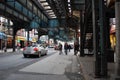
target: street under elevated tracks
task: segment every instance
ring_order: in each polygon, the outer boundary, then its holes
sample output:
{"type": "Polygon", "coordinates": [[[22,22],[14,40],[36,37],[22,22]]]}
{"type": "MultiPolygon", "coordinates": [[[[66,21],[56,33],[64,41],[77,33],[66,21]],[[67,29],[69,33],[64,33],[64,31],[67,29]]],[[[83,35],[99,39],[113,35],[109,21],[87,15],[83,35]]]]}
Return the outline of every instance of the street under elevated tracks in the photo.
{"type": "Polygon", "coordinates": [[[63,54],[59,55],[59,51],[56,51],[52,49],[49,49],[48,54],[48,55],[40,57],[41,58],[32,57],[28,58],[24,58],[22,54],[22,50],[20,53],[17,52],[14,54],[9,55],[9,52],[7,55],[1,56],[0,57],[0,80],[84,80],[82,74],[82,72],[80,72],[80,65],[77,60],[77,57],[73,55],[73,50],[70,50],[72,51],[68,53],[68,55],[63,54]]]}

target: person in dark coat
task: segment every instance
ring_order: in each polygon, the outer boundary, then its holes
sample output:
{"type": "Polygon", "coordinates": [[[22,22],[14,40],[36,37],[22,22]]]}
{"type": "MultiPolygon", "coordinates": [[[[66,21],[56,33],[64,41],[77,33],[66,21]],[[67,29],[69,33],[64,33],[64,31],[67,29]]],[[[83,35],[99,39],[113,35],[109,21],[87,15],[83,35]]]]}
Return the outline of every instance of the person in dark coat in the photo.
{"type": "Polygon", "coordinates": [[[70,53],[71,46],[69,43],[68,48],[68,49],[70,53]]]}
{"type": "Polygon", "coordinates": [[[68,45],[66,42],[64,45],[65,54],[67,55],[68,45]]]}
{"type": "Polygon", "coordinates": [[[62,44],[60,42],[58,48],[59,46],[59,55],[63,54],[62,53],[62,44]]]}

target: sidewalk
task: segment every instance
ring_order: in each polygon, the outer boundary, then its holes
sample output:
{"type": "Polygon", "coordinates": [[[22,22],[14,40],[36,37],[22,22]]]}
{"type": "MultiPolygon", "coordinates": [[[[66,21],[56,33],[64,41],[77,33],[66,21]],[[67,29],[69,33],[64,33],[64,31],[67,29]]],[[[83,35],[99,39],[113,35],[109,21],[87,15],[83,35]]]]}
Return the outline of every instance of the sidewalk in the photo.
{"type": "MultiPolygon", "coordinates": [[[[8,49],[7,49],[6,53],[4,50],[0,50],[0,54],[5,54],[10,53],[14,53],[18,52],[17,48],[15,52],[13,52],[13,50],[14,49],[10,48],[8,49]]],[[[22,47],[20,50],[21,51],[23,51],[22,47]]]]}
{"type": "Polygon", "coordinates": [[[94,71],[95,67],[94,69],[95,65],[95,61],[93,56],[87,56],[81,57],[77,56],[77,58],[80,64],[80,66],[82,70],[82,72],[84,76],[85,80],[111,80],[111,76],[115,73],[114,72],[115,63],[108,63],[108,79],[102,78],[95,78],[94,75],[95,72],[94,71]]]}
{"type": "MultiPolygon", "coordinates": [[[[7,48],[7,52],[12,52],[12,48],[8,49],[7,48]]],[[[0,50],[0,53],[5,53],[4,50],[0,50]]]]}

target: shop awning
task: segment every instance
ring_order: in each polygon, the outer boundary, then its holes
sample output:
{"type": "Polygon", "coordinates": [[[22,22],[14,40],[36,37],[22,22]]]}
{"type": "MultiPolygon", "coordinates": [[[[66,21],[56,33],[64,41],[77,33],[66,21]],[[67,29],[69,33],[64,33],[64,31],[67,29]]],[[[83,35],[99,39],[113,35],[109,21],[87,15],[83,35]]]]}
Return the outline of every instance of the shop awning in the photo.
{"type": "Polygon", "coordinates": [[[26,41],[26,38],[22,36],[16,36],[16,40],[26,41]]]}
{"type": "Polygon", "coordinates": [[[7,37],[5,33],[0,32],[0,39],[6,39],[7,37]]]}

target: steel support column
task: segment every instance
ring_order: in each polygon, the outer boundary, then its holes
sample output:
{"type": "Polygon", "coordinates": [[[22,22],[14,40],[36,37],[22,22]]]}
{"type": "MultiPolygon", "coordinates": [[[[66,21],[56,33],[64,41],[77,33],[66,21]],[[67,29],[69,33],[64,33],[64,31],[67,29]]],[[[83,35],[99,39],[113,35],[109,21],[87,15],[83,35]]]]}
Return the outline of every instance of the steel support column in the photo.
{"type": "Polygon", "coordinates": [[[101,61],[101,77],[107,77],[107,61],[106,48],[106,43],[104,42],[106,42],[105,38],[106,40],[105,36],[106,38],[105,33],[105,9],[104,0],[99,0],[99,19],[100,23],[99,21],[100,31],[100,47],[101,61]]]}
{"type": "Polygon", "coordinates": [[[16,48],[15,41],[16,40],[15,37],[17,30],[15,27],[16,27],[15,23],[13,26],[13,40],[12,41],[13,51],[14,53],[16,48]]]}
{"type": "Polygon", "coordinates": [[[95,1],[97,0],[92,0],[92,18],[93,24],[92,22],[93,26],[93,52],[95,56],[95,69],[94,67],[95,71],[95,77],[100,77],[100,66],[101,68],[100,60],[98,52],[98,45],[99,47],[98,42],[99,41],[98,38],[99,40],[98,35],[99,37],[98,33],[97,28],[98,30],[97,20],[97,16],[96,11],[97,13],[95,4],[96,2],[95,1]]]}
{"type": "Polygon", "coordinates": [[[30,44],[29,38],[30,38],[29,32],[29,28],[27,31],[27,45],[30,44]]]}
{"type": "Polygon", "coordinates": [[[116,61],[115,72],[115,76],[116,76],[115,80],[119,80],[120,78],[120,8],[119,10],[120,6],[120,0],[116,0],[115,5],[115,9],[116,23],[116,61]]]}
{"type": "Polygon", "coordinates": [[[83,22],[83,11],[80,11],[80,56],[84,56],[84,42],[83,44],[84,39],[82,38],[84,38],[84,34],[82,33],[84,33],[83,22]]]}

